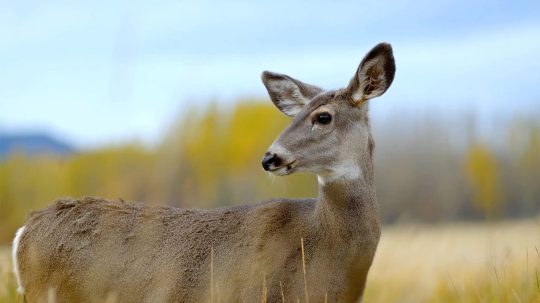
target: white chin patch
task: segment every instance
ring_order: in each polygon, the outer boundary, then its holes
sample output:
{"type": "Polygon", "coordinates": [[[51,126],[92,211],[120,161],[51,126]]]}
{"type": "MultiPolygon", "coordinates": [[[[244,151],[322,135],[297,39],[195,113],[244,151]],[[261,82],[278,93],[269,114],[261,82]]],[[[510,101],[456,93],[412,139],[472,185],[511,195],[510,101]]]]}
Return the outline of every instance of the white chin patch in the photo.
{"type": "Polygon", "coordinates": [[[277,176],[284,176],[289,174],[289,170],[287,166],[285,166],[278,169],[270,171],[270,173],[271,173],[277,176]]]}
{"type": "Polygon", "coordinates": [[[324,185],[330,183],[341,180],[353,180],[362,178],[363,174],[361,169],[358,165],[351,163],[347,162],[334,169],[332,173],[322,175],[318,175],[318,181],[320,185],[324,185]]]}

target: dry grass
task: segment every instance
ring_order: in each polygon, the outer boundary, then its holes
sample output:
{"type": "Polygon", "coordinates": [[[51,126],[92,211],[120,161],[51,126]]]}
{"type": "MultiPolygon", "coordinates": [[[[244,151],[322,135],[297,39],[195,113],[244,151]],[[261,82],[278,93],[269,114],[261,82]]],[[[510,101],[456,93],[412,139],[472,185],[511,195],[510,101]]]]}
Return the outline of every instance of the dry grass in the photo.
{"type": "Polygon", "coordinates": [[[441,226],[396,226],[384,230],[374,263],[369,276],[366,291],[365,302],[540,302],[540,286],[538,281],[540,273],[540,219],[524,221],[489,224],[457,224],[441,226]]]}
{"type": "MultiPolygon", "coordinates": [[[[533,220],[487,224],[455,224],[439,226],[412,225],[406,226],[395,226],[385,229],[377,253],[369,278],[364,302],[536,302],[540,302],[540,219],[533,220]]],[[[16,293],[14,280],[11,270],[9,247],[2,247],[0,251],[0,302],[23,302],[16,293]]]]}
{"type": "Polygon", "coordinates": [[[12,273],[10,247],[0,247],[0,302],[22,302],[22,298],[17,295],[16,288],[16,284],[15,279],[12,273]]]}

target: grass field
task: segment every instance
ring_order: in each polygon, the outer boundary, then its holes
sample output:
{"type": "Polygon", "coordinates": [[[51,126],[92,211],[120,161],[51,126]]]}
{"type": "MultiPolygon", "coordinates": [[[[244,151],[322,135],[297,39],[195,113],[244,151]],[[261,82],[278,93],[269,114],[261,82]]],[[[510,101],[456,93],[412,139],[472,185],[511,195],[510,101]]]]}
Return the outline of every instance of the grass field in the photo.
{"type": "MultiPolygon", "coordinates": [[[[364,302],[532,302],[540,302],[540,219],[532,220],[486,224],[456,224],[436,226],[420,225],[399,225],[384,229],[383,234],[373,266],[369,276],[364,302]]],[[[11,267],[9,247],[5,247],[0,250],[0,302],[23,302],[16,294],[11,267]]]]}
{"type": "Polygon", "coordinates": [[[458,224],[439,226],[397,226],[385,229],[369,276],[366,291],[365,302],[540,302],[540,219],[533,220],[490,224],[458,224]]]}

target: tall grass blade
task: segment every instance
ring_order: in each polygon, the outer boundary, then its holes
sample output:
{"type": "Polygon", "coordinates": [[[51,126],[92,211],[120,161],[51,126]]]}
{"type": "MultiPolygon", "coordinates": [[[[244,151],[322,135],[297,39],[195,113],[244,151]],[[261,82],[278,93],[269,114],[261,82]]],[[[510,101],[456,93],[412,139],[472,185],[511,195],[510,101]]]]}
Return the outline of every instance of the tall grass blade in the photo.
{"type": "Polygon", "coordinates": [[[306,303],[310,303],[309,302],[308,290],[307,285],[306,271],[305,260],[304,241],[303,237],[302,239],[301,237],[301,243],[302,259],[303,273],[304,281],[305,299],[306,303]]]}

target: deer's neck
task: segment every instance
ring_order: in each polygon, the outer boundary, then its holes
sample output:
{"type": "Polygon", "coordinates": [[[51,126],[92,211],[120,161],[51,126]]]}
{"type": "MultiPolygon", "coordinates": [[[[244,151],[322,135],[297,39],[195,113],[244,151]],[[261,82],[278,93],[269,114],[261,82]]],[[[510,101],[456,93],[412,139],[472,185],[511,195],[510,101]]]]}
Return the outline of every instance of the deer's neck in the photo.
{"type": "Polygon", "coordinates": [[[333,226],[331,224],[342,223],[336,226],[341,228],[350,227],[367,227],[379,230],[379,218],[374,185],[373,152],[374,144],[373,137],[369,133],[366,148],[360,154],[359,158],[353,158],[344,162],[333,170],[330,175],[318,175],[319,187],[319,196],[316,208],[316,218],[322,225],[333,226]]]}
{"type": "Polygon", "coordinates": [[[326,217],[320,219],[329,217],[341,217],[345,216],[349,219],[356,217],[377,216],[376,209],[376,200],[374,188],[360,177],[353,179],[341,179],[326,183],[319,184],[319,198],[317,204],[317,212],[326,217]]]}
{"type": "Polygon", "coordinates": [[[370,168],[367,175],[361,173],[354,173],[347,175],[330,178],[323,178],[319,177],[319,196],[315,211],[315,217],[318,224],[325,229],[337,231],[341,234],[344,233],[351,233],[360,236],[363,232],[376,233],[378,236],[379,228],[379,217],[373,180],[372,170],[370,168]]]}

